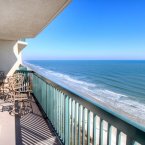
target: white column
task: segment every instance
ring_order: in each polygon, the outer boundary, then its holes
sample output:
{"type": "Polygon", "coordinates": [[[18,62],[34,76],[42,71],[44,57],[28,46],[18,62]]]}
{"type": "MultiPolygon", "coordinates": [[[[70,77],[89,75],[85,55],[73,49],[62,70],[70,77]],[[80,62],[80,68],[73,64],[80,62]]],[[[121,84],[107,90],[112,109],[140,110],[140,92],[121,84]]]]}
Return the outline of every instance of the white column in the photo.
{"type": "Polygon", "coordinates": [[[11,76],[19,66],[22,62],[21,53],[22,49],[27,46],[27,43],[20,41],[14,40],[16,41],[10,41],[0,40],[0,71],[4,71],[7,76],[11,76]]]}

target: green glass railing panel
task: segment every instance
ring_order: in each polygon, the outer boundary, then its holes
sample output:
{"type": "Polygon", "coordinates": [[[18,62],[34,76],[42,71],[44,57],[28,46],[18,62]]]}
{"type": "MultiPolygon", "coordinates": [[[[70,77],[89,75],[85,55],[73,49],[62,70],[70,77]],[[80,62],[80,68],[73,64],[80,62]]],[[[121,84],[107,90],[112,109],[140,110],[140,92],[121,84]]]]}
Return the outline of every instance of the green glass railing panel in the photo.
{"type": "Polygon", "coordinates": [[[46,86],[47,96],[47,101],[46,99],[47,103],[46,101],[47,112],[46,110],[48,118],[50,118],[50,108],[51,110],[50,105],[50,85],[49,84],[45,84],[48,86],[46,86]]]}
{"type": "Polygon", "coordinates": [[[64,141],[65,145],[69,145],[70,144],[69,137],[70,139],[69,134],[69,98],[66,94],[65,99],[65,131],[64,129],[65,133],[65,143],[64,141]]]}
{"type": "MultiPolygon", "coordinates": [[[[93,145],[96,145],[96,127],[97,115],[95,113],[93,116],[93,145]]],[[[100,130],[101,130],[101,129],[100,128],[100,130]]],[[[99,143],[99,145],[100,145],[100,144],[99,143]]]]}
{"type": "Polygon", "coordinates": [[[78,145],[82,144],[81,143],[81,105],[79,103],[78,112],[78,145]]]}
{"type": "Polygon", "coordinates": [[[85,115],[86,115],[85,111],[86,111],[85,107],[83,107],[82,118],[82,145],[85,145],[85,131],[86,133],[85,126],[85,115]]]}
{"type": "Polygon", "coordinates": [[[41,84],[42,90],[41,94],[42,92],[42,107],[45,113],[47,113],[47,103],[46,105],[47,101],[47,94],[46,89],[47,85],[46,82],[42,81],[41,84]]]}
{"type": "Polygon", "coordinates": [[[75,121],[74,130],[74,144],[77,145],[77,130],[78,122],[77,118],[78,114],[78,103],[75,102],[75,114],[74,123],[75,121]]]}
{"type": "Polygon", "coordinates": [[[87,113],[87,145],[90,145],[90,110],[88,110],[87,113]]]}
{"type": "Polygon", "coordinates": [[[112,128],[110,124],[108,124],[107,135],[107,145],[111,145],[111,138],[112,132],[112,128]]]}

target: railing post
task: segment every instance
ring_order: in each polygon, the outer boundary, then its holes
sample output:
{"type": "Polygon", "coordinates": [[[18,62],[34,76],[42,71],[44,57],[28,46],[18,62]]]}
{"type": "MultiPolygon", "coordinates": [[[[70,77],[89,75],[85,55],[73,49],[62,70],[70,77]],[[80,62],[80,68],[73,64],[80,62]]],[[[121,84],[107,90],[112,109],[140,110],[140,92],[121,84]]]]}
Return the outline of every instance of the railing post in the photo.
{"type": "Polygon", "coordinates": [[[126,145],[133,145],[133,140],[128,136],[126,141],[126,145]]]}
{"type": "Polygon", "coordinates": [[[50,120],[50,112],[49,114],[50,108],[50,89],[49,84],[46,84],[46,88],[47,102],[47,107],[46,105],[47,109],[46,107],[47,111],[47,116],[50,120]]]}
{"type": "Polygon", "coordinates": [[[74,141],[73,138],[74,140],[74,125],[73,127],[74,123],[74,100],[71,100],[71,138],[70,136],[71,140],[71,144],[73,145],[74,141]]]}
{"type": "Polygon", "coordinates": [[[86,111],[85,107],[83,107],[82,116],[82,145],[85,145],[85,109],[86,111]]]}
{"type": "MultiPolygon", "coordinates": [[[[96,125],[97,115],[95,114],[93,114],[93,145],[96,145],[96,125]]],[[[99,145],[100,145],[100,144],[99,143],[99,145]]]]}
{"type": "Polygon", "coordinates": [[[81,115],[80,117],[81,113],[81,105],[79,103],[78,110],[78,145],[82,144],[81,143],[80,141],[81,127],[81,115]]]}
{"type": "Polygon", "coordinates": [[[87,145],[90,145],[90,113],[91,113],[89,109],[87,112],[87,145]]]}
{"type": "Polygon", "coordinates": [[[108,123],[107,138],[107,145],[111,145],[111,140],[112,130],[112,126],[108,123]]]}
{"type": "Polygon", "coordinates": [[[120,145],[121,143],[121,131],[117,129],[116,141],[116,145],[120,145]]]}
{"type": "Polygon", "coordinates": [[[99,145],[103,145],[103,120],[104,119],[100,118],[100,123],[99,136],[99,145]]]}
{"type": "Polygon", "coordinates": [[[65,141],[65,96],[62,92],[62,111],[63,109],[62,114],[62,130],[63,128],[62,133],[62,139],[64,143],[65,141]]]}
{"type": "Polygon", "coordinates": [[[77,119],[78,115],[77,117],[78,113],[77,114],[78,109],[78,103],[75,102],[75,123],[74,127],[75,125],[74,130],[74,137],[75,143],[73,144],[77,145],[77,126],[78,124],[77,119]]]}
{"type": "Polygon", "coordinates": [[[64,106],[65,111],[64,109],[65,115],[65,145],[69,145],[68,139],[69,141],[68,137],[69,131],[68,127],[69,129],[69,98],[66,94],[65,97],[65,108],[64,106]]]}

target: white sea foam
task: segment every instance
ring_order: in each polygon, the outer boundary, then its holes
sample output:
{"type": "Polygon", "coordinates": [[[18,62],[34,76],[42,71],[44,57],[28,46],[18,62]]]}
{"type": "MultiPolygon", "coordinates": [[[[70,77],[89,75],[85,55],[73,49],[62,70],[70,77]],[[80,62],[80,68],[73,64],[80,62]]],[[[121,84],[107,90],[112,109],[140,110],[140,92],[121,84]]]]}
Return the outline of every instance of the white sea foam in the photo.
{"type": "Polygon", "coordinates": [[[51,80],[54,81],[59,84],[63,85],[63,86],[74,90],[80,94],[86,95],[86,97],[89,96],[96,98],[100,101],[108,104],[118,109],[122,110],[139,118],[145,119],[145,105],[140,102],[135,101],[137,100],[132,100],[129,96],[115,92],[112,91],[104,88],[101,88],[95,84],[79,80],[68,75],[48,70],[39,66],[28,63],[25,62],[26,65],[33,70],[51,80]]]}

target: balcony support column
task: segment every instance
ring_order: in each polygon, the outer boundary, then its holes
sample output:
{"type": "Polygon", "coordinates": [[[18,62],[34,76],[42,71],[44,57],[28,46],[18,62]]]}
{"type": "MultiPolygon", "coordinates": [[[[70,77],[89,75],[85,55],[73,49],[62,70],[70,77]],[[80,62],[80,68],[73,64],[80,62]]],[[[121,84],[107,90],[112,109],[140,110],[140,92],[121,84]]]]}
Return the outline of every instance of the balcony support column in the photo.
{"type": "Polygon", "coordinates": [[[24,47],[27,46],[27,43],[20,41],[16,41],[18,40],[12,41],[0,40],[0,71],[4,71],[7,76],[11,76],[19,66],[22,62],[21,56],[21,52],[24,47]]]}

